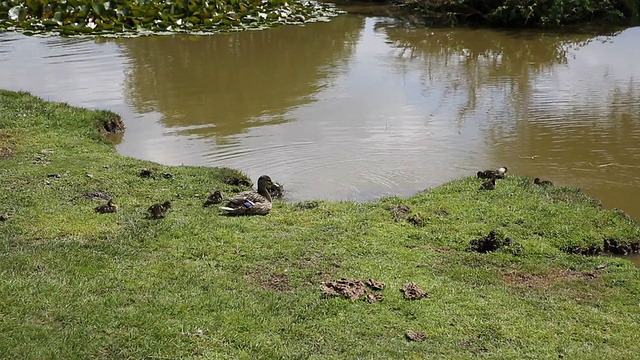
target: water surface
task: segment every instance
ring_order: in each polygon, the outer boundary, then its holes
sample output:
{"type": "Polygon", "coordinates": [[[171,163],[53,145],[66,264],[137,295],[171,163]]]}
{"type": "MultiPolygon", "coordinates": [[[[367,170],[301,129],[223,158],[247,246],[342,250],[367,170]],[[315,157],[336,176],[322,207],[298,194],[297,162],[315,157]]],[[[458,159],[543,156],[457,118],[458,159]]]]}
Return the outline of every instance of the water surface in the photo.
{"type": "Polygon", "coordinates": [[[473,174],[478,170],[507,164],[512,174],[542,177],[561,185],[581,187],[585,192],[602,200],[605,206],[620,208],[640,219],[640,66],[635,65],[640,57],[640,28],[598,33],[576,32],[552,33],[466,29],[408,29],[389,19],[346,15],[330,22],[210,36],[171,36],[128,39],[89,39],[39,38],[7,33],[0,34],[0,88],[26,90],[45,98],[91,108],[107,108],[122,114],[128,130],[117,148],[121,154],[173,165],[228,166],[246,171],[253,179],[264,173],[285,184],[289,201],[315,198],[369,200],[388,195],[407,196],[452,179],[473,174]]]}

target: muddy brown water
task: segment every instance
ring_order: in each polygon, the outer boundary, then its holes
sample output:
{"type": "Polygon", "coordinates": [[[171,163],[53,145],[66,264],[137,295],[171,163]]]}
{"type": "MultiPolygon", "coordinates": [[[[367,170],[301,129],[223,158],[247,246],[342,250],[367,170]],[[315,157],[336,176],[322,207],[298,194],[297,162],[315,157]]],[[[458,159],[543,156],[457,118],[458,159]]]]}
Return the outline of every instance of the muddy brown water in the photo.
{"type": "Polygon", "coordinates": [[[315,199],[369,200],[389,195],[408,196],[426,188],[488,168],[507,165],[511,174],[540,177],[558,184],[579,187],[611,208],[619,208],[640,219],[640,65],[640,27],[617,30],[547,32],[474,29],[411,29],[381,17],[341,15],[330,22],[209,36],[169,36],[126,39],[94,39],[29,37],[11,33],[0,33],[0,89],[26,90],[45,98],[90,108],[106,108],[122,114],[128,130],[116,146],[121,154],[173,165],[227,166],[243,170],[254,179],[265,173],[286,186],[288,201],[315,199]]]}

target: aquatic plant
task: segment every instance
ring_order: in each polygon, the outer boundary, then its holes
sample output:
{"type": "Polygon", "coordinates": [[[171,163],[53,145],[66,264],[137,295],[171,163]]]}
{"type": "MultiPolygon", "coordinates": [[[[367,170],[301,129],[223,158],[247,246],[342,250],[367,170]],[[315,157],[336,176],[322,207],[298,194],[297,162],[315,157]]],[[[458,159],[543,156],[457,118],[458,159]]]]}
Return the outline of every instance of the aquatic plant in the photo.
{"type": "Polygon", "coordinates": [[[291,1],[279,0],[162,0],[158,1],[142,0],[113,0],[105,1],[67,0],[59,1],[37,0],[5,0],[0,3],[0,29],[20,31],[30,34],[51,32],[70,35],[77,34],[98,34],[141,35],[157,33],[172,33],[177,32],[204,33],[264,28],[280,24],[301,24],[307,22],[327,20],[339,12],[331,5],[310,0],[295,0],[291,1]]]}

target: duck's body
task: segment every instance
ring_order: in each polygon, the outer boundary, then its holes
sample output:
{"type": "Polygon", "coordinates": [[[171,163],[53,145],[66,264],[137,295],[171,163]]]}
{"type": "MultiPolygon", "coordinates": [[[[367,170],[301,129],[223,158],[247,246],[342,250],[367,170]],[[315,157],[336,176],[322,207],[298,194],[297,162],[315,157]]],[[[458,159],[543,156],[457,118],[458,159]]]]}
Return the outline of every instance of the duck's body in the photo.
{"type": "Polygon", "coordinates": [[[208,207],[214,204],[218,204],[222,202],[223,198],[222,194],[218,189],[211,194],[209,196],[205,202],[203,206],[208,207]]]}
{"type": "Polygon", "coordinates": [[[534,180],[534,184],[544,186],[553,186],[553,183],[550,181],[542,180],[539,178],[535,178],[534,180]]]}
{"type": "Polygon", "coordinates": [[[94,207],[94,211],[101,214],[114,213],[116,212],[118,208],[116,204],[114,204],[112,200],[108,200],[107,204],[100,205],[95,208],[94,207]]]}
{"type": "Polygon", "coordinates": [[[478,171],[477,174],[477,178],[484,179],[489,179],[496,178],[497,176],[497,172],[494,170],[486,170],[482,171],[478,171]]]}
{"type": "Polygon", "coordinates": [[[487,181],[486,181],[481,185],[480,190],[495,190],[496,182],[495,183],[496,178],[495,177],[491,179],[487,181]]]}
{"type": "Polygon", "coordinates": [[[163,203],[157,203],[150,206],[147,211],[148,211],[148,215],[150,219],[159,219],[164,217],[166,213],[170,208],[171,207],[171,203],[170,201],[166,201],[163,203]]]}
{"type": "Polygon", "coordinates": [[[258,180],[258,187],[257,191],[246,191],[238,194],[230,198],[225,206],[219,208],[223,210],[229,215],[265,215],[269,213],[272,207],[272,200],[271,196],[267,190],[268,186],[273,186],[273,183],[269,176],[263,175],[258,180]]]}

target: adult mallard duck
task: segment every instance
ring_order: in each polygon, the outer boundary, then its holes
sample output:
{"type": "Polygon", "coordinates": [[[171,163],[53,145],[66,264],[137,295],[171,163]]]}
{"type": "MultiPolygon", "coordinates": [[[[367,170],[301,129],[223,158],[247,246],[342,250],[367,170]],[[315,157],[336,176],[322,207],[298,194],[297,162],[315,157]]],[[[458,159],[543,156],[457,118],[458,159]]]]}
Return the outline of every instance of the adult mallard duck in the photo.
{"type": "Polygon", "coordinates": [[[151,219],[158,219],[163,218],[168,210],[169,210],[171,206],[171,202],[170,201],[166,201],[163,203],[157,203],[150,206],[147,211],[148,211],[148,217],[151,219]]]}
{"type": "Polygon", "coordinates": [[[212,194],[209,195],[203,206],[208,207],[214,204],[218,204],[222,202],[223,198],[222,194],[219,190],[215,190],[212,194]]]}
{"type": "Polygon", "coordinates": [[[553,186],[553,183],[550,181],[542,180],[539,178],[535,178],[534,180],[534,184],[544,186],[553,186]]]}
{"type": "Polygon", "coordinates": [[[258,179],[257,188],[257,192],[253,191],[246,191],[238,194],[229,199],[228,203],[219,209],[226,211],[228,215],[265,215],[269,213],[272,207],[272,198],[268,190],[268,186],[274,186],[274,184],[269,176],[263,175],[258,179]]]}
{"type": "Polygon", "coordinates": [[[106,204],[101,205],[94,208],[94,211],[101,214],[111,213],[115,213],[117,210],[117,205],[113,203],[114,202],[110,199],[106,204]]]}

